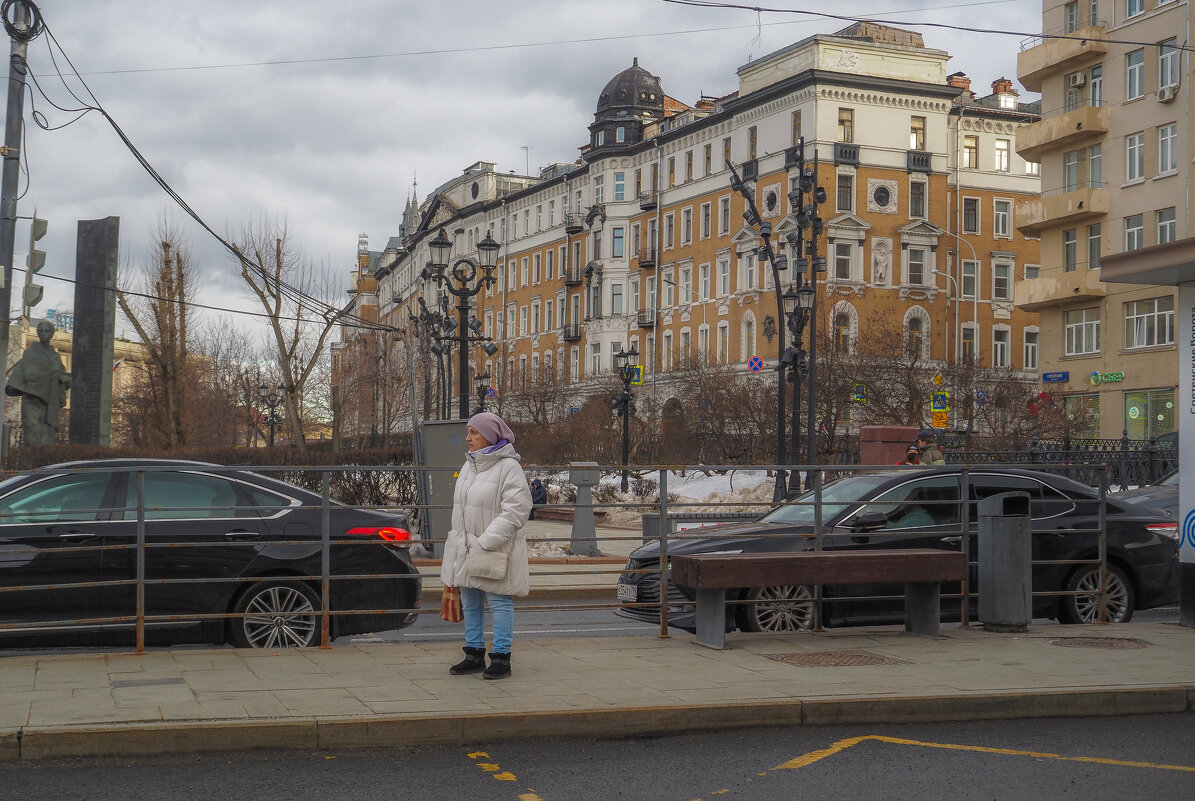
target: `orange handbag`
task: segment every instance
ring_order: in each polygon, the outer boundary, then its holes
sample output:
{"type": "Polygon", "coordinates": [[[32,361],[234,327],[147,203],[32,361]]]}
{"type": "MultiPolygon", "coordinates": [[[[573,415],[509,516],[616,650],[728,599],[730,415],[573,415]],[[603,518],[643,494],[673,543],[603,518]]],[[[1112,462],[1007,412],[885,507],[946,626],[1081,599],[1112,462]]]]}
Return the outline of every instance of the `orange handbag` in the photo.
{"type": "Polygon", "coordinates": [[[446,621],[451,622],[461,622],[463,618],[459,589],[455,587],[447,586],[442,588],[441,599],[441,606],[440,617],[446,621]]]}

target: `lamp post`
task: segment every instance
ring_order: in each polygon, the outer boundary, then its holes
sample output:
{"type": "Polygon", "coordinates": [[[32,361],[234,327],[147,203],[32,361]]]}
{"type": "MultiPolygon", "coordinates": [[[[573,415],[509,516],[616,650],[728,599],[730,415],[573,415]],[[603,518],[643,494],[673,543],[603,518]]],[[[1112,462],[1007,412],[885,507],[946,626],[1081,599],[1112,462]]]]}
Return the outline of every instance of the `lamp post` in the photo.
{"type": "MultiPolygon", "coordinates": [[[[792,336],[792,346],[785,351],[783,359],[789,370],[789,379],[793,386],[791,455],[790,460],[793,465],[801,463],[799,454],[800,410],[800,380],[809,375],[809,362],[803,339],[804,329],[812,317],[816,294],[811,281],[805,281],[798,275],[799,283],[791,284],[782,297],[788,329],[792,336]]],[[[794,470],[789,483],[790,494],[796,494],[800,489],[799,473],[794,470]]],[[[812,462],[812,452],[806,456],[812,462]]]]}
{"type": "Polygon", "coordinates": [[[478,404],[473,413],[474,414],[479,414],[486,411],[485,404],[486,398],[491,387],[489,383],[490,377],[489,373],[476,374],[473,380],[478,404]]]}
{"type": "Polygon", "coordinates": [[[271,391],[266,383],[262,383],[259,387],[259,401],[269,409],[265,421],[269,425],[268,445],[272,448],[275,443],[275,426],[281,422],[281,415],[276,411],[282,404],[282,394],[285,388],[280,384],[275,391],[271,391]]]}
{"type": "Polygon", "coordinates": [[[629,460],[629,418],[635,414],[635,399],[631,390],[632,382],[636,376],[637,358],[639,354],[636,348],[632,347],[631,351],[621,350],[614,355],[614,363],[619,372],[623,382],[623,390],[616,398],[613,405],[622,418],[622,463],[621,492],[627,492],[629,484],[628,468],[629,460]]]}
{"type": "Polygon", "coordinates": [[[476,318],[470,318],[470,299],[487,286],[492,287],[496,281],[494,258],[502,245],[493,240],[489,232],[477,246],[481,263],[470,257],[462,257],[453,262],[449,273],[452,244],[442,228],[429,244],[433,256],[421,275],[426,279],[433,280],[442,286],[459,301],[457,307],[459,325],[455,320],[451,326],[445,323],[445,333],[436,338],[441,341],[455,341],[458,348],[458,385],[459,415],[463,421],[469,416],[468,365],[469,343],[482,342],[487,355],[493,356],[498,350],[491,340],[480,333],[482,326],[476,318]]]}
{"type": "MultiPolygon", "coordinates": [[[[436,360],[436,406],[438,419],[443,420],[448,419],[447,380],[444,367],[444,357],[449,349],[441,341],[444,336],[450,335],[457,325],[456,321],[447,316],[447,297],[441,297],[441,308],[435,312],[429,309],[423,298],[418,297],[419,312],[418,316],[408,313],[409,318],[422,342],[424,337],[433,339],[430,349],[436,360]]],[[[430,390],[425,383],[425,397],[427,406],[431,403],[430,390]]]]}
{"type": "MultiPolygon", "coordinates": [[[[955,342],[955,347],[956,351],[954,361],[955,365],[959,363],[961,339],[961,334],[959,312],[959,308],[960,297],[958,291],[958,284],[955,278],[949,274],[934,268],[932,274],[945,277],[954,287],[954,311],[955,323],[954,327],[956,335],[955,342]]],[[[949,345],[947,345],[947,358],[949,358],[949,345]]]]}

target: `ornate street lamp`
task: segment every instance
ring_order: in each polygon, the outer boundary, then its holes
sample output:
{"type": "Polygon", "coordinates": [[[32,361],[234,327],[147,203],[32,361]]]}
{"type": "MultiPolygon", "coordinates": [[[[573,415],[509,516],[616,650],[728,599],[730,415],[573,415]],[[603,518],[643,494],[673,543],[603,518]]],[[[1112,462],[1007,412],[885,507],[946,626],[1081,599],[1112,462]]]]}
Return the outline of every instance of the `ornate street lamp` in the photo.
{"type": "Polygon", "coordinates": [[[631,389],[632,383],[637,373],[637,358],[639,354],[636,348],[632,347],[631,351],[621,350],[614,355],[614,364],[623,381],[623,391],[616,398],[613,405],[622,418],[623,423],[622,432],[622,463],[621,492],[627,492],[629,484],[628,466],[629,462],[629,418],[635,414],[635,400],[631,389]]]}
{"type": "Polygon", "coordinates": [[[493,240],[489,232],[477,246],[481,263],[470,257],[459,258],[450,265],[452,244],[442,227],[429,244],[431,259],[421,274],[424,279],[434,281],[458,299],[457,309],[459,322],[445,315],[444,332],[439,335],[433,334],[438,342],[451,341],[458,343],[458,395],[459,415],[462,420],[469,416],[468,353],[470,343],[483,342],[486,353],[491,356],[499,351],[489,338],[480,334],[481,324],[470,317],[470,299],[487,286],[491,287],[496,283],[494,261],[501,245],[493,240]]]}
{"type": "Polygon", "coordinates": [[[268,445],[272,448],[275,443],[275,426],[281,423],[281,415],[276,411],[283,403],[284,386],[278,385],[276,391],[271,391],[264,381],[259,387],[259,401],[269,409],[264,421],[269,425],[268,445]]]}
{"type": "Polygon", "coordinates": [[[488,373],[476,374],[473,380],[476,395],[478,400],[478,404],[473,413],[478,414],[486,411],[485,405],[485,401],[490,390],[490,377],[488,373]]]}

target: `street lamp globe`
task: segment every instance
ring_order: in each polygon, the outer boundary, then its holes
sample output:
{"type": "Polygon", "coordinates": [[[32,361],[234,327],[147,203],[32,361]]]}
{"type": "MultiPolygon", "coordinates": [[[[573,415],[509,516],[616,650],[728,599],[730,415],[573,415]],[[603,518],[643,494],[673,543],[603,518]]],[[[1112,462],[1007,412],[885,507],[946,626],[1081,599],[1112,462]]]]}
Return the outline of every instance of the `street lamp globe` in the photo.
{"type": "Polygon", "coordinates": [[[782,298],[784,310],[786,317],[791,317],[798,307],[799,297],[799,293],[795,287],[790,284],[783,294],[782,298]]]}
{"type": "Polygon", "coordinates": [[[797,304],[799,308],[806,310],[812,309],[815,301],[815,292],[811,282],[805,282],[797,291],[797,304]]]}
{"type": "Polygon", "coordinates": [[[431,268],[440,273],[447,269],[452,243],[447,237],[445,231],[442,227],[436,236],[429,243],[429,247],[431,251],[431,268]]]}
{"type": "Polygon", "coordinates": [[[483,268],[493,266],[498,252],[501,246],[498,242],[493,239],[490,231],[487,231],[485,238],[479,242],[477,246],[482,262],[483,268]]]}

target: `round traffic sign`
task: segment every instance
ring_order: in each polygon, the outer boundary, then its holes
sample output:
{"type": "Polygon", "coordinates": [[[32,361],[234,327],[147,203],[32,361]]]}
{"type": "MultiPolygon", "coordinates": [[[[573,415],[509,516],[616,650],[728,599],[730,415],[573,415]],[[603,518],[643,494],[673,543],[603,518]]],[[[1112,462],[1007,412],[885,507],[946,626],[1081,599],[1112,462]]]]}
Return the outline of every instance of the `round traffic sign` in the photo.
{"type": "Polygon", "coordinates": [[[758,356],[752,356],[749,360],[748,365],[750,372],[760,372],[763,368],[763,360],[758,356]]]}

